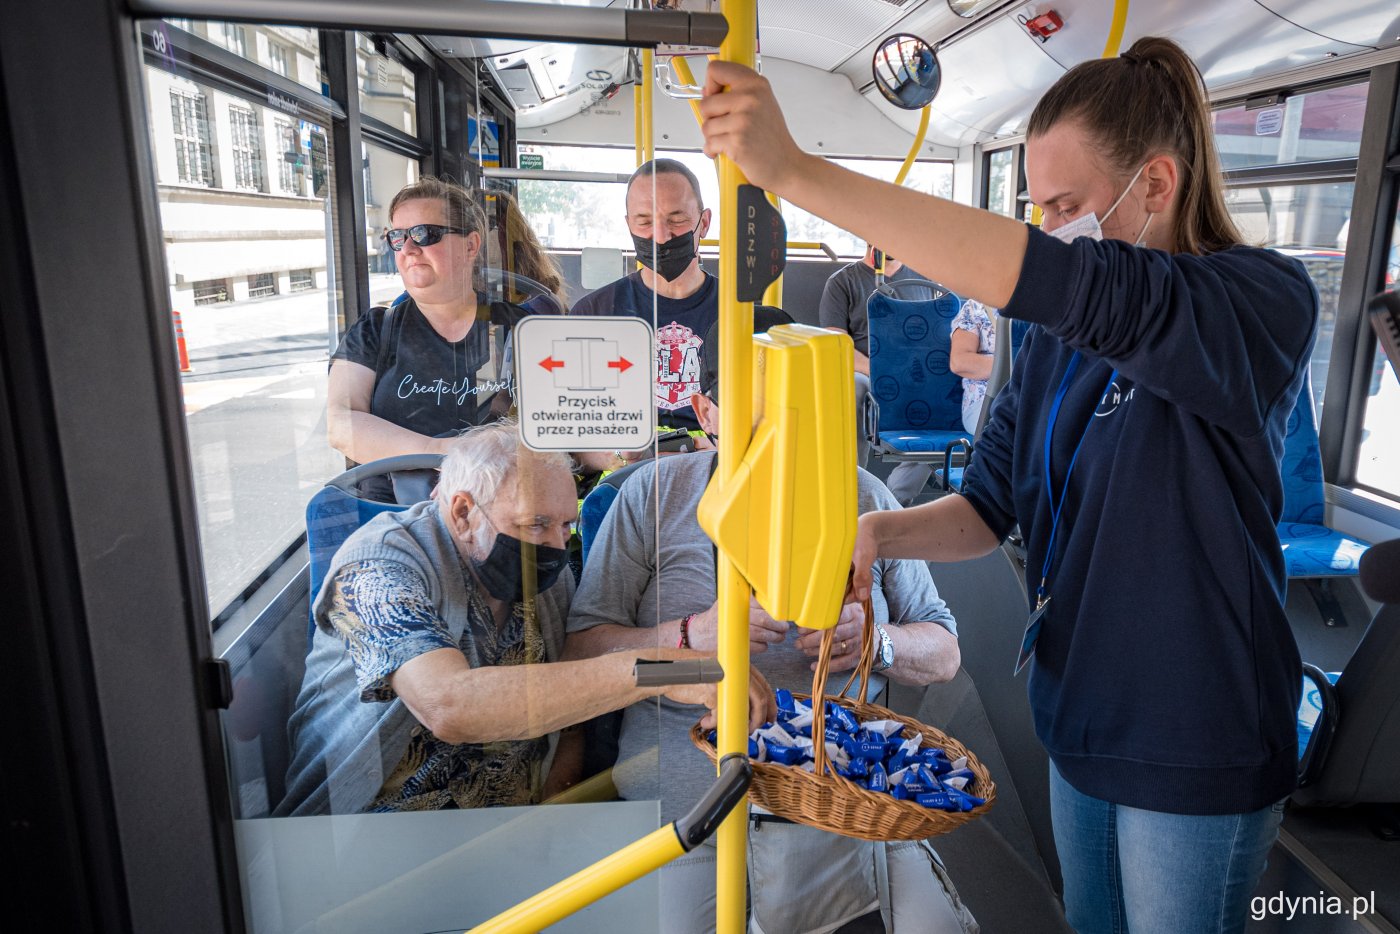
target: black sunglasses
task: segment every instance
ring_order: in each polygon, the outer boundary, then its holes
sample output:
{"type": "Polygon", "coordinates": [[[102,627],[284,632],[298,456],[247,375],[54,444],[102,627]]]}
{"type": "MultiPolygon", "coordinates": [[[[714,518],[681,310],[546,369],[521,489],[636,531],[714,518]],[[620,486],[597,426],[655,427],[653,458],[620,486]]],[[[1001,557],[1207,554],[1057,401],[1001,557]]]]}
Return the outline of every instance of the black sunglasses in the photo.
{"type": "Polygon", "coordinates": [[[431,224],[420,224],[407,229],[389,229],[383,237],[393,251],[400,251],[410,237],[421,248],[439,243],[445,234],[452,234],[466,235],[472,232],[461,228],[431,224]]]}

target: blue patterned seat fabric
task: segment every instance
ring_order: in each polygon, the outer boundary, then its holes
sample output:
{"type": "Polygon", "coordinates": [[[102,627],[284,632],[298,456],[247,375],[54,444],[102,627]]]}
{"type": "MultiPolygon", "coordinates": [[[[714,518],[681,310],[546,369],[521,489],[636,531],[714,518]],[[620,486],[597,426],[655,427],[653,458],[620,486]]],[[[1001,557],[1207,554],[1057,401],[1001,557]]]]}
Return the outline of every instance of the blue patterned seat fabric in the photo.
{"type": "Polygon", "coordinates": [[[1310,378],[1306,379],[1288,423],[1281,468],[1284,491],[1284,506],[1278,529],[1289,577],[1296,578],[1355,576],[1358,572],[1358,561],[1370,544],[1334,531],[1325,525],[1325,506],[1322,469],[1310,378]]]}
{"type": "Polygon", "coordinates": [[[949,443],[968,438],[961,420],[962,380],[949,369],[951,322],[961,307],[961,299],[949,292],[932,301],[904,301],[875,291],[868,300],[871,393],[878,404],[879,418],[875,431],[879,449],[902,453],[941,453],[949,443]]]}
{"type": "MultiPolygon", "coordinates": [[[[358,498],[335,486],[326,485],[312,497],[306,508],[306,519],[309,555],[310,601],[313,606],[334,555],[354,531],[381,513],[401,511],[408,506],[358,498]]],[[[309,624],[308,641],[314,634],[315,622],[313,613],[309,624]]]]}
{"type": "MultiPolygon", "coordinates": [[[[1308,742],[1322,712],[1323,702],[1319,688],[1304,675],[1302,694],[1297,715],[1297,728],[1298,754],[1300,759],[1307,748],[1308,742]]],[[[1327,678],[1334,686],[1340,677],[1341,672],[1325,672],[1327,678]]]]}

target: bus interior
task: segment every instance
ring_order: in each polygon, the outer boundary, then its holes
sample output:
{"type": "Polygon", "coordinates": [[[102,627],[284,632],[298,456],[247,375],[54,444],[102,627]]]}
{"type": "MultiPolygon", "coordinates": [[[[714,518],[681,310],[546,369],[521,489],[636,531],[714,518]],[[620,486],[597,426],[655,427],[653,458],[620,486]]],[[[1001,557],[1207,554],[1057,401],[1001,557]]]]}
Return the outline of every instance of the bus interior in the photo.
{"type": "MultiPolygon", "coordinates": [[[[249,0],[57,0],[9,11],[0,39],[0,282],[0,462],[7,521],[0,523],[19,701],[5,705],[8,745],[2,776],[10,859],[3,886],[21,919],[80,931],[464,931],[663,824],[658,802],[613,800],[430,813],[274,817],[292,756],[286,728],[304,679],[312,599],[307,503],[352,464],[327,438],[327,368],[343,336],[368,309],[393,303],[405,288],[385,239],[394,193],[425,175],[457,181],[476,194],[488,217],[479,288],[493,300],[522,301],[545,293],[518,268],[501,194],[510,195],[562,275],[565,305],[637,268],[624,207],[626,180],[644,157],[672,157],[693,171],[714,217],[700,248],[702,266],[716,274],[725,237],[738,239],[692,106],[728,0],[432,0],[254,3],[249,0]]],[[[1400,384],[1365,316],[1371,297],[1400,287],[1400,10],[1392,0],[756,0],[758,61],[800,146],[857,171],[935,194],[1033,224],[1040,219],[1026,192],[1024,130],[1035,101],[1066,69],[1147,35],[1172,37],[1198,62],[1209,90],[1230,212],[1249,240],[1300,259],[1318,290],[1322,318],[1297,423],[1304,450],[1284,468],[1318,507],[1308,520],[1360,548],[1400,537],[1400,384]],[[943,81],[924,118],[885,99],[871,67],[888,37],[917,36],[935,50],[943,81]]],[[[881,704],[946,731],[976,752],[998,784],[994,809],[933,842],[983,932],[1068,932],[1050,818],[1047,756],[1033,729],[1024,675],[1010,675],[1027,610],[1024,558],[1014,537],[986,558],[929,568],[957,623],[962,669],[946,684],[887,686],[881,704]]],[[[1400,932],[1400,759],[1393,750],[1333,757],[1324,793],[1295,795],[1258,890],[1250,932],[1400,932]]],[[[1373,718],[1399,718],[1396,619],[1327,559],[1290,570],[1286,609],[1303,660],[1330,674],[1362,670],[1388,688],[1366,694],[1373,718]]],[[[813,326],[828,278],[866,253],[863,241],[816,216],[783,204],[788,246],[780,287],[764,301],[813,326]]],[[[667,906],[647,876],[550,929],[655,931],[667,906]]],[[[493,327],[492,364],[508,372],[507,335],[493,327]]],[[[875,452],[865,469],[886,479],[901,457],[875,452]]],[[[947,494],[940,471],[917,501],[947,494]]],[[[666,782],[665,756],[639,767],[666,782]]],[[[883,930],[876,914],[841,930],[883,930]]]]}

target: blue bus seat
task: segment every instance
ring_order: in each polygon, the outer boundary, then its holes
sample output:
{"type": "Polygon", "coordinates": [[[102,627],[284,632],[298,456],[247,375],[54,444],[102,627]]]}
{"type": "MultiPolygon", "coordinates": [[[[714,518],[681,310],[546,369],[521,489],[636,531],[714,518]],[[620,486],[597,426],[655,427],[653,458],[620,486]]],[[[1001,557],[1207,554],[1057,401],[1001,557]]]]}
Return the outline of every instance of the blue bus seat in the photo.
{"type": "Polygon", "coordinates": [[[582,558],[585,569],[592,542],[619,492],[621,485],[646,460],[642,460],[611,472],[602,477],[581,503],[579,524],[582,558]]]}
{"type": "Polygon", "coordinates": [[[883,459],[931,461],[941,455],[946,464],[955,446],[970,452],[972,442],[962,424],[961,405],[963,391],[960,377],[950,370],[951,323],[962,305],[959,297],[930,283],[922,283],[938,290],[933,300],[906,301],[876,290],[868,300],[871,403],[867,412],[867,432],[872,451],[883,459]]]}
{"type": "MultiPolygon", "coordinates": [[[[418,454],[387,458],[357,466],[331,480],[311,498],[306,509],[307,536],[309,556],[309,605],[313,606],[335,553],[354,531],[381,513],[407,509],[413,502],[382,502],[364,498],[359,491],[359,484],[369,478],[402,472],[434,469],[440,465],[443,456],[434,454],[418,454]]],[[[315,631],[314,609],[309,611],[308,646],[315,631]]],[[[412,494],[420,498],[420,492],[412,494]]]]}
{"type": "Polygon", "coordinates": [[[1370,544],[1345,535],[1326,526],[1322,467],[1310,380],[1305,376],[1304,385],[1288,422],[1281,468],[1284,487],[1284,503],[1278,532],[1290,578],[1354,577],[1358,572],[1358,561],[1370,544]]]}

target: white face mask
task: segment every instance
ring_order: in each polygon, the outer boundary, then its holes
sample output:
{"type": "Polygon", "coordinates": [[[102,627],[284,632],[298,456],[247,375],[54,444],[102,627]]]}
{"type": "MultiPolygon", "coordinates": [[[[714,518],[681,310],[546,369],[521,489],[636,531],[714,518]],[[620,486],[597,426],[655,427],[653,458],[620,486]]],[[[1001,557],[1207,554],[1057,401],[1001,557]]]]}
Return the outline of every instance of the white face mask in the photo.
{"type": "MultiPolygon", "coordinates": [[[[1088,237],[1094,240],[1102,240],[1101,220],[1095,213],[1090,212],[1051,231],[1046,231],[1052,236],[1067,243],[1080,237],[1088,237]]],[[[1102,220],[1107,220],[1121,203],[1138,179],[1146,166],[1145,162],[1133,176],[1128,185],[1105,213],[1102,220]]],[[[1152,219],[1150,213],[1134,243],[1135,246],[1141,244],[1152,219]]]]}

